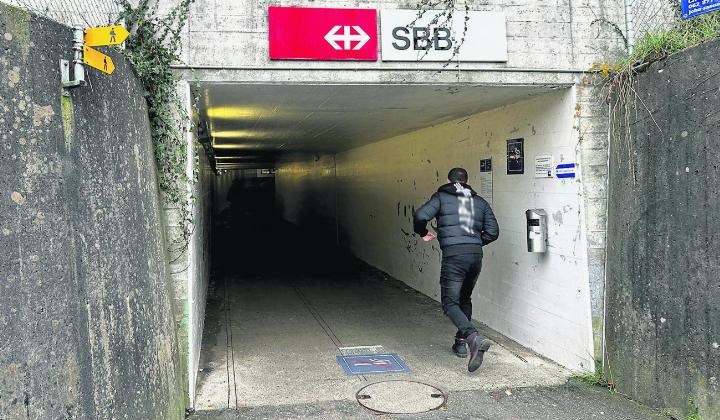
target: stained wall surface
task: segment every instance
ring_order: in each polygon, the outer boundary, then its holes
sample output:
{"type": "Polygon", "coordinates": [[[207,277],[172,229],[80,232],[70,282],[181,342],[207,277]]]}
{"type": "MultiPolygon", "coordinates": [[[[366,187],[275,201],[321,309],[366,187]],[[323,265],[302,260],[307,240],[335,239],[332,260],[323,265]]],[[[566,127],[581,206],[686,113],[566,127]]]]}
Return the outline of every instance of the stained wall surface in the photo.
{"type": "Polygon", "coordinates": [[[3,337],[0,347],[0,418],[48,419],[53,418],[99,419],[104,418],[182,418],[185,409],[176,333],[173,320],[172,295],[167,268],[155,167],[144,94],[128,63],[118,53],[110,52],[117,68],[111,77],[88,71],[88,86],[71,90],[69,96],[61,96],[59,60],[70,58],[71,29],[0,4],[0,216],[0,327],[3,337]]]}
{"type": "MultiPolygon", "coordinates": [[[[213,205],[212,192],[215,185],[215,176],[202,149],[195,141],[194,137],[190,136],[189,150],[199,157],[197,180],[193,185],[193,196],[194,204],[192,208],[193,225],[188,252],[187,269],[181,271],[188,288],[187,302],[188,320],[188,360],[187,364],[188,374],[188,393],[191,405],[194,405],[196,383],[204,326],[208,286],[211,274],[212,252],[212,223],[213,205]],[[199,150],[191,150],[195,146],[199,150]]],[[[194,164],[195,160],[191,157],[187,160],[194,164]]]]}
{"type": "Polygon", "coordinates": [[[620,390],[635,399],[670,412],[677,418],[686,417],[697,406],[703,419],[720,419],[720,309],[720,249],[717,244],[720,233],[720,168],[718,164],[720,87],[718,82],[720,42],[716,41],[677,54],[650,66],[637,79],[638,109],[629,109],[631,137],[625,136],[624,120],[617,122],[617,136],[611,144],[606,340],[606,373],[611,376],[620,390]]]}
{"type": "MultiPolygon", "coordinates": [[[[279,203],[296,203],[280,207],[286,219],[315,230],[332,231],[333,221],[339,243],[367,262],[429,296],[439,300],[440,251],[437,243],[426,244],[412,233],[412,214],[446,179],[447,171],[454,166],[465,166],[470,174],[470,184],[491,201],[501,228],[500,240],[485,249],[484,267],[474,295],[474,318],[542,354],[570,368],[581,370],[593,369],[593,348],[582,185],[579,180],[535,179],[534,164],[536,155],[551,154],[557,164],[582,158],[572,116],[576,103],[574,89],[559,92],[382,141],[331,156],[318,157],[280,165],[276,182],[279,203]],[[549,252],[544,255],[527,253],[525,209],[544,208],[549,214],[549,252]],[[525,174],[506,175],[506,140],[514,138],[525,138],[525,174]],[[481,185],[480,159],[491,158],[493,163],[493,188],[483,189],[481,185]]],[[[448,338],[454,333],[448,320],[448,338]]]]}

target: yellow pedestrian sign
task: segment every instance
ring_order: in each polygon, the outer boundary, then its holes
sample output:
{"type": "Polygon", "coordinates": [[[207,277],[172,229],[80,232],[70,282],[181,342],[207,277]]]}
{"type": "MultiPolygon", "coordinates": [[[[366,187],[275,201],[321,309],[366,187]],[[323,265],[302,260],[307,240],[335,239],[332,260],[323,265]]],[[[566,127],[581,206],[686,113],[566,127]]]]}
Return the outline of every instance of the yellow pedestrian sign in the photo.
{"type": "Polygon", "coordinates": [[[124,42],[129,37],[129,32],[122,26],[111,26],[90,28],[86,28],[84,36],[85,45],[90,46],[99,46],[118,45],[124,42]]]}
{"type": "Polygon", "coordinates": [[[115,69],[114,63],[110,57],[94,49],[84,45],[83,52],[84,50],[83,58],[84,64],[88,65],[96,69],[108,74],[112,74],[115,69]]]}

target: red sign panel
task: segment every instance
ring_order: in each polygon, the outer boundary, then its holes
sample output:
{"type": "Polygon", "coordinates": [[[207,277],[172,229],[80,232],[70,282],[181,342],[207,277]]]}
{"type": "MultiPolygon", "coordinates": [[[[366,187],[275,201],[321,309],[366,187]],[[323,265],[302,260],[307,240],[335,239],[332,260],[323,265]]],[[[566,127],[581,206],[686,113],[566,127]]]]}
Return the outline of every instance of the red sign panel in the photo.
{"type": "Polygon", "coordinates": [[[364,60],[375,61],[378,57],[377,11],[373,9],[300,8],[292,7],[269,7],[269,24],[270,58],[274,60],[289,59],[324,60],[364,60]]]}

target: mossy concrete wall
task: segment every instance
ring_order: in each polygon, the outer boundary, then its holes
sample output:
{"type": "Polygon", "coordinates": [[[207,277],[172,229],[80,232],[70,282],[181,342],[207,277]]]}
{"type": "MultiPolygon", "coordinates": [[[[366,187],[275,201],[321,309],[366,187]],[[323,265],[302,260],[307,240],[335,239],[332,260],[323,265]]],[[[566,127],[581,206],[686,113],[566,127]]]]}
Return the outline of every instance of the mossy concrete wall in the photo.
{"type": "Polygon", "coordinates": [[[182,372],[172,310],[172,296],[167,267],[153,153],[146,106],[142,89],[126,61],[117,52],[109,52],[118,68],[111,77],[88,69],[88,86],[70,90],[70,96],[62,96],[59,59],[71,59],[71,29],[0,4],[0,332],[0,418],[63,419],[181,419],[186,402],[182,390],[182,372]]]}
{"type": "Polygon", "coordinates": [[[666,410],[678,418],[684,418],[697,408],[704,420],[720,419],[720,235],[720,65],[720,40],[685,51],[652,65],[639,75],[635,87],[639,97],[629,99],[637,106],[626,113],[619,111],[616,136],[611,142],[607,279],[606,372],[616,383],[620,391],[642,402],[666,410]],[[630,117],[629,136],[625,135],[623,117],[630,117]]]}

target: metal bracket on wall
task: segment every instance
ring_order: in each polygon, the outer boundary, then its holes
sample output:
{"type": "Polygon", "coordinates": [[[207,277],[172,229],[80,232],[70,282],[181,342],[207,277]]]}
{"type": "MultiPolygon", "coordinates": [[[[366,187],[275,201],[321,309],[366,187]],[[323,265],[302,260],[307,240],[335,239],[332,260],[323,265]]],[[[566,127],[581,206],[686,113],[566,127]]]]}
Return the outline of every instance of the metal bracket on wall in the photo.
{"type": "Polygon", "coordinates": [[[74,58],[73,60],[74,80],[70,80],[70,62],[67,60],[60,60],[61,79],[63,88],[69,88],[81,86],[85,85],[85,70],[83,60],[84,30],[82,27],[73,27],[73,48],[74,58]]]}

